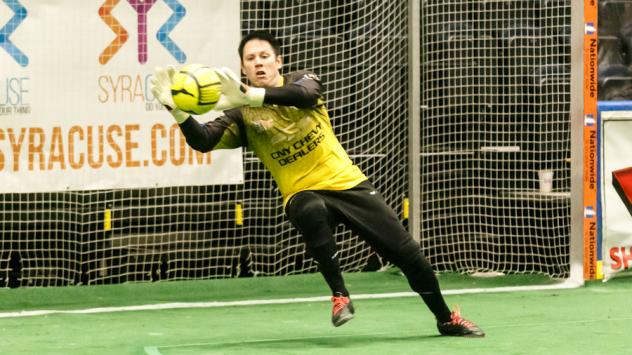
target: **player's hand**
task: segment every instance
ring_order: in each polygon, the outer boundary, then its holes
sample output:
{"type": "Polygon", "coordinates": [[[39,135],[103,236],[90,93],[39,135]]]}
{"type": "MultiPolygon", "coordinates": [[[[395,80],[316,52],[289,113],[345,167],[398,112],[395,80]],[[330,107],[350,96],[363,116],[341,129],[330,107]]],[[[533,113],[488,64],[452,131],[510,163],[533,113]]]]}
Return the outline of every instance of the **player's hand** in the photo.
{"type": "Polygon", "coordinates": [[[258,107],[262,106],[265,94],[265,89],[250,87],[242,83],[236,75],[228,68],[225,67],[220,69],[215,69],[216,72],[220,79],[222,86],[222,93],[219,100],[214,109],[221,111],[243,106],[258,107]]]}
{"type": "Polygon", "coordinates": [[[150,81],[150,88],[154,96],[172,115],[177,122],[180,123],[184,122],[189,116],[188,114],[178,109],[174,104],[171,93],[171,87],[175,73],[175,69],[171,66],[167,66],[165,69],[158,67],[155,68],[155,73],[150,81]]]}

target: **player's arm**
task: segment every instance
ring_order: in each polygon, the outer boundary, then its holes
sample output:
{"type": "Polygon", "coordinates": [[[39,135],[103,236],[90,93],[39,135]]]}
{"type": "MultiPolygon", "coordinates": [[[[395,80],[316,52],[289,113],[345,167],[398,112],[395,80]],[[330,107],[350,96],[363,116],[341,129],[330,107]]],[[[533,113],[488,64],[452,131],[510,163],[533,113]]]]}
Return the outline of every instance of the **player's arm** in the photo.
{"type": "Polygon", "coordinates": [[[282,87],[261,88],[255,87],[250,87],[242,83],[236,75],[228,68],[216,69],[216,71],[222,84],[222,94],[215,109],[220,110],[242,106],[259,107],[265,103],[286,106],[295,106],[301,108],[308,108],[313,107],[317,104],[321,94],[321,85],[317,76],[312,73],[306,72],[302,72],[290,79],[290,83],[282,87]]]}
{"type": "Polygon", "coordinates": [[[194,119],[188,119],[179,124],[180,128],[186,139],[187,144],[192,148],[201,152],[207,152],[216,149],[225,149],[234,148],[247,145],[243,120],[240,110],[230,110],[225,112],[225,115],[203,124],[194,119]]]}
{"type": "Polygon", "coordinates": [[[321,95],[322,87],[320,80],[314,73],[305,71],[297,73],[288,79],[289,83],[282,87],[265,88],[264,104],[274,104],[284,106],[294,106],[300,108],[310,108],[316,106],[321,95]]]}

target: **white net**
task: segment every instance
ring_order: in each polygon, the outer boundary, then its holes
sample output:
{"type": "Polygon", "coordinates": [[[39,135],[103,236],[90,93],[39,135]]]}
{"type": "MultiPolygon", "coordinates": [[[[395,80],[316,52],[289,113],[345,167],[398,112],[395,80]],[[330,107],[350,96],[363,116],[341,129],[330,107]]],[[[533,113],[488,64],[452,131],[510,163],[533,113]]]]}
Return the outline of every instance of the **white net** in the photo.
{"type": "Polygon", "coordinates": [[[521,0],[517,1],[492,1],[424,1],[422,7],[423,28],[422,49],[423,103],[428,107],[422,114],[422,216],[423,244],[434,266],[440,270],[463,271],[536,272],[567,278],[569,270],[570,181],[570,1],[521,0]],[[538,174],[540,170],[550,170],[554,174],[552,190],[540,186],[538,174]]]}
{"type": "MultiPolygon", "coordinates": [[[[281,275],[316,271],[316,266],[305,252],[300,237],[285,217],[279,192],[269,174],[253,154],[246,152],[244,156],[245,184],[213,186],[0,195],[0,223],[3,233],[0,261],[0,284],[5,286],[87,284],[261,275],[281,275]]],[[[266,29],[280,38],[285,59],[284,74],[299,69],[313,70],[321,77],[326,89],[326,99],[337,135],[354,160],[383,192],[389,203],[399,211],[405,194],[406,178],[406,91],[406,1],[399,1],[386,5],[380,1],[339,2],[335,1],[241,1],[242,33],[266,29]]],[[[341,227],[336,235],[344,272],[379,267],[380,263],[367,246],[341,227]]]]}
{"type": "MultiPolygon", "coordinates": [[[[380,1],[289,1],[242,1],[242,26],[244,34],[253,30],[268,30],[281,40],[284,59],[284,73],[307,69],[318,73],[325,87],[325,96],[335,132],[352,159],[384,194],[387,200],[394,208],[399,209],[405,195],[406,177],[406,142],[407,127],[406,75],[406,1],[396,1],[386,4],[380,1]]],[[[316,271],[316,266],[310,259],[306,259],[300,237],[284,216],[281,199],[268,173],[253,155],[246,153],[247,171],[245,192],[247,204],[245,211],[247,230],[253,250],[253,269],[264,274],[284,274],[316,271]]],[[[365,268],[373,252],[348,231],[341,227],[336,235],[343,271],[358,271],[365,268]]]]}
{"type": "Polygon", "coordinates": [[[5,286],[33,285],[37,286],[110,283],[172,279],[181,279],[236,276],[239,272],[239,259],[241,248],[246,244],[242,226],[235,224],[236,201],[240,201],[242,192],[238,186],[204,186],[200,187],[175,187],[156,189],[147,189],[0,195],[1,220],[0,227],[3,231],[0,271],[5,286]]]}
{"type": "MultiPolygon", "coordinates": [[[[470,271],[536,272],[557,276],[567,276],[570,214],[569,113],[569,43],[570,1],[450,1],[422,1],[422,102],[425,106],[421,121],[422,246],[437,270],[470,271]],[[553,192],[539,193],[537,170],[554,170],[553,192]]],[[[271,177],[252,153],[244,152],[245,184],[0,195],[0,286],[89,284],[304,273],[316,271],[316,266],[305,252],[301,239],[284,215],[281,197],[271,177]]],[[[369,0],[343,1],[241,0],[241,31],[268,30],[280,38],[285,61],[284,74],[299,69],[313,70],[321,77],[335,132],[355,163],[359,165],[399,214],[407,193],[408,127],[408,1],[369,0]]],[[[374,269],[382,264],[369,247],[341,226],[336,235],[344,272],[374,269]]]]}

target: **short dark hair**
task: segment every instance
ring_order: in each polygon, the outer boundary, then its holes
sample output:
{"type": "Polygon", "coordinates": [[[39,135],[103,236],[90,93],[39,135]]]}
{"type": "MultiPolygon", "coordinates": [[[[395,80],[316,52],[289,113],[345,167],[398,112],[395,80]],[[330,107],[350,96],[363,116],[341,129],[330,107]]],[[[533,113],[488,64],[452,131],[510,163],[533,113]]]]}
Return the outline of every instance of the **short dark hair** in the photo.
{"type": "Polygon", "coordinates": [[[251,40],[256,39],[268,42],[271,46],[276,56],[280,54],[280,49],[281,45],[279,40],[275,36],[268,32],[260,31],[254,31],[244,36],[240,42],[238,50],[240,58],[243,62],[243,51],[245,44],[251,40]]]}

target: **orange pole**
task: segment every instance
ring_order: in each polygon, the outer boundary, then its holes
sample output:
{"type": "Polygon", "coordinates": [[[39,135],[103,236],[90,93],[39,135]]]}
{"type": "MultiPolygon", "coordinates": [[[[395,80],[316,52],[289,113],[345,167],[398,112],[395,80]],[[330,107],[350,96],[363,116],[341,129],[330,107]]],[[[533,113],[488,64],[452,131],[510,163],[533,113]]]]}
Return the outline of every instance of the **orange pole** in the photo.
{"type": "Polygon", "coordinates": [[[597,178],[599,173],[598,168],[598,144],[597,129],[599,122],[597,114],[597,79],[598,57],[598,13],[597,0],[585,0],[584,7],[584,123],[583,194],[584,216],[583,222],[584,245],[584,280],[593,280],[597,278],[597,263],[598,259],[597,250],[597,193],[598,189],[597,178]]]}

